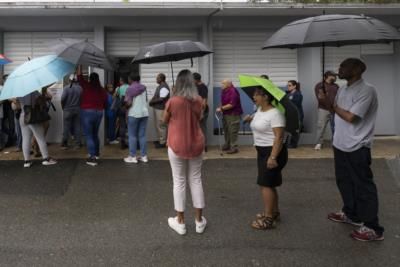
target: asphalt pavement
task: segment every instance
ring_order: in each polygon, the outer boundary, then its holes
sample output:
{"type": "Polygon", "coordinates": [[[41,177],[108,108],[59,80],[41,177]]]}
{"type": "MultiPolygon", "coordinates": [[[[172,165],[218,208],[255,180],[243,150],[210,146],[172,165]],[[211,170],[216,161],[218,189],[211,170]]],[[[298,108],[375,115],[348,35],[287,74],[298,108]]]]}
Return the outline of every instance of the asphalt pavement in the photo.
{"type": "Polygon", "coordinates": [[[53,166],[41,166],[38,161],[29,169],[23,169],[21,161],[0,161],[0,266],[216,266],[400,266],[400,188],[384,159],[374,159],[373,168],[380,198],[380,219],[386,229],[384,242],[366,243],[352,240],[349,236],[352,226],[330,222],[326,217],[328,212],[340,210],[341,204],[340,197],[335,183],[332,159],[291,159],[284,171],[284,185],[279,189],[282,218],[276,229],[269,231],[255,231],[249,226],[256,213],[262,210],[259,190],[256,184],[256,163],[254,159],[223,159],[205,160],[203,170],[206,204],[205,215],[209,223],[205,233],[201,235],[195,233],[190,194],[188,192],[186,221],[188,230],[187,236],[179,236],[167,226],[167,217],[174,215],[173,206],[171,173],[168,161],[151,161],[147,164],[127,165],[121,160],[102,160],[97,167],[87,166],[80,160],[64,160],[53,166]]]}

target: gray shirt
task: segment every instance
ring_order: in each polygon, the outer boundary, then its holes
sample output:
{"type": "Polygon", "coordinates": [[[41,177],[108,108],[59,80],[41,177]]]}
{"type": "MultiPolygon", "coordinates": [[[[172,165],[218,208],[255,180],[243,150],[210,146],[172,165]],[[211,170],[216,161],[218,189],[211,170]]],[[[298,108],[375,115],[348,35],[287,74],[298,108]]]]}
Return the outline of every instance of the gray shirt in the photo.
{"type": "Polygon", "coordinates": [[[71,87],[69,84],[68,86],[64,87],[61,99],[61,103],[64,110],[79,110],[80,108],[80,101],[82,89],[80,85],[79,84],[74,82],[71,87]]]}
{"type": "Polygon", "coordinates": [[[339,115],[335,114],[335,131],[333,141],[333,146],[345,152],[352,152],[364,147],[371,147],[372,143],[378,106],[378,102],[376,90],[373,86],[367,83],[362,79],[361,79],[350,86],[344,85],[339,90],[336,97],[336,102],[339,107],[352,113],[359,118],[352,123],[344,121],[339,115]]]}

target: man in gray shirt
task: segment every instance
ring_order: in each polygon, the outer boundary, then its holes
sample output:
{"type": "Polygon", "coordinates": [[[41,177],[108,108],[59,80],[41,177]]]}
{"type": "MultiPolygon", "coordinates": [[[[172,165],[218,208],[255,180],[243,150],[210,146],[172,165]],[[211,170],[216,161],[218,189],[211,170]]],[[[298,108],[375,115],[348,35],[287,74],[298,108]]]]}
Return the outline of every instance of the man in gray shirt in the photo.
{"type": "Polygon", "coordinates": [[[72,133],[77,147],[81,147],[81,136],[80,129],[81,131],[80,118],[80,100],[82,89],[76,80],[74,74],[71,74],[69,78],[71,83],[65,87],[64,87],[61,99],[61,105],[63,109],[63,129],[62,148],[67,150],[68,146],[68,140],[71,132],[72,133]]]}
{"type": "MultiPolygon", "coordinates": [[[[378,101],[376,91],[374,87],[363,80],[362,75],[366,69],[366,65],[359,59],[353,58],[348,58],[341,63],[339,69],[339,78],[347,80],[347,84],[341,87],[338,92],[336,97],[336,101],[332,108],[335,113],[335,131],[333,141],[336,181],[339,190],[343,201],[343,209],[339,212],[330,213],[327,218],[333,221],[350,224],[361,227],[351,233],[351,237],[357,240],[364,241],[379,241],[384,239],[383,235],[384,229],[379,223],[378,216],[378,202],[377,189],[373,179],[373,174],[370,167],[371,161],[371,148],[378,105],[378,101]]],[[[321,92],[323,98],[323,92],[321,92]]]]}

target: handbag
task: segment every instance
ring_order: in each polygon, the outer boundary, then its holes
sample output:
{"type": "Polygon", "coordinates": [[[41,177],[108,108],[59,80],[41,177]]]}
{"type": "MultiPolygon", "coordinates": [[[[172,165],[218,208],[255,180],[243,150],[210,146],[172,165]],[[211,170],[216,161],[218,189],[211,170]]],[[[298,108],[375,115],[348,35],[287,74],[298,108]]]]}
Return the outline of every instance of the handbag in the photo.
{"type": "MultiPolygon", "coordinates": [[[[35,124],[44,122],[50,120],[50,117],[47,110],[46,102],[47,100],[42,96],[38,96],[34,104],[35,105],[24,105],[24,120],[25,124],[35,124]]],[[[32,100],[32,95],[31,98],[32,100]]]]}

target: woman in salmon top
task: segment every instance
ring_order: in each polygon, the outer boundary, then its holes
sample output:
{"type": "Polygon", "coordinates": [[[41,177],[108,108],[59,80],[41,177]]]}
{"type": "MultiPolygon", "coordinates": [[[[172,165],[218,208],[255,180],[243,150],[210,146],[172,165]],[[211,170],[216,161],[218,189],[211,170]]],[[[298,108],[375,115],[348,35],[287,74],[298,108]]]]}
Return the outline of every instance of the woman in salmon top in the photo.
{"type": "Polygon", "coordinates": [[[186,191],[186,181],[188,180],[192,196],[193,205],[195,209],[195,224],[197,233],[203,233],[206,226],[206,220],[202,215],[202,211],[205,205],[203,188],[201,178],[202,156],[204,148],[204,136],[201,130],[200,125],[202,110],[202,100],[197,91],[192,74],[189,70],[183,70],[177,75],[176,85],[173,91],[173,95],[167,103],[164,114],[164,122],[168,124],[168,136],[167,140],[168,148],[168,153],[172,171],[173,181],[174,206],[177,213],[177,217],[169,217],[168,222],[169,226],[179,234],[182,235],[186,234],[186,228],[184,220],[185,201],[186,191]]]}

